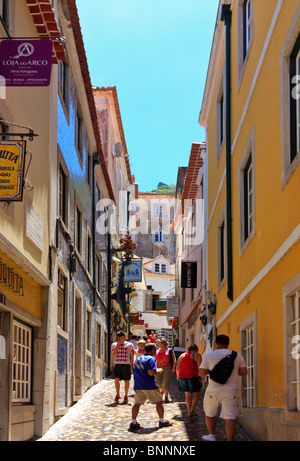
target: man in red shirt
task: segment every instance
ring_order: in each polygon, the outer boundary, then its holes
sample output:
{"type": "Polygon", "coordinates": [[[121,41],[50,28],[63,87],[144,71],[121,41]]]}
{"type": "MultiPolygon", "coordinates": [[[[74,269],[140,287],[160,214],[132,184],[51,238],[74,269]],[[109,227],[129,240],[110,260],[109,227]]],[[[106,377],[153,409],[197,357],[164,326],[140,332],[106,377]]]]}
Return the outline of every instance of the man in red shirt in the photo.
{"type": "Polygon", "coordinates": [[[151,335],[150,333],[149,338],[151,343],[155,343],[156,341],[156,336],[154,332],[155,331],[151,331],[151,335]]]}

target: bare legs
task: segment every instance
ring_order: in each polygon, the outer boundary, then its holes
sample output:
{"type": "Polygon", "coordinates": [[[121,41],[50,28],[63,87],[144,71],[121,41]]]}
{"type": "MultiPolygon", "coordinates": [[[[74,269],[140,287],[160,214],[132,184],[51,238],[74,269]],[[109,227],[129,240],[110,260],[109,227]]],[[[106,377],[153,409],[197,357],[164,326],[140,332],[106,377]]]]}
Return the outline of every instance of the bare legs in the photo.
{"type": "MultiPolygon", "coordinates": [[[[235,419],[226,419],[226,430],[227,440],[229,441],[233,441],[234,439],[235,434],[236,430],[236,423],[235,419]]],[[[210,434],[215,435],[216,422],[216,418],[214,417],[210,417],[206,416],[206,424],[210,434]]]]}
{"type": "MultiPolygon", "coordinates": [[[[119,395],[120,395],[120,378],[115,378],[115,384],[116,394],[119,395]]],[[[131,383],[127,380],[124,381],[125,387],[125,396],[128,396],[128,393],[130,384],[131,383]]]]}
{"type": "Polygon", "coordinates": [[[193,393],[189,392],[185,392],[185,399],[188,412],[189,416],[192,416],[194,413],[195,408],[198,401],[200,397],[200,390],[199,392],[195,392],[193,393]]]}
{"type": "MultiPolygon", "coordinates": [[[[163,419],[164,417],[164,411],[163,402],[161,401],[156,403],[156,410],[160,419],[163,419]]],[[[138,415],[141,404],[134,404],[132,408],[132,420],[136,420],[138,415]]]]}

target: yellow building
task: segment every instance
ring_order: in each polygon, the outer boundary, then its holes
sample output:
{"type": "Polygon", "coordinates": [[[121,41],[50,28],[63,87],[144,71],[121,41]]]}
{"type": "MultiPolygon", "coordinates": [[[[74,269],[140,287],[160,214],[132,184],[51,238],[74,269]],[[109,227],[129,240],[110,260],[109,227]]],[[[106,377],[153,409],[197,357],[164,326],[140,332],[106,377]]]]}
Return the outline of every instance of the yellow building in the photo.
{"type": "Polygon", "coordinates": [[[300,165],[299,93],[300,67],[300,5],[298,0],[234,0],[220,1],[199,122],[206,130],[207,162],[205,166],[206,184],[205,196],[207,208],[206,237],[207,255],[207,288],[216,294],[216,312],[214,319],[218,334],[222,333],[230,335],[231,347],[242,352],[247,360],[248,372],[241,385],[241,423],[254,440],[299,440],[300,434],[300,225],[300,165]]]}

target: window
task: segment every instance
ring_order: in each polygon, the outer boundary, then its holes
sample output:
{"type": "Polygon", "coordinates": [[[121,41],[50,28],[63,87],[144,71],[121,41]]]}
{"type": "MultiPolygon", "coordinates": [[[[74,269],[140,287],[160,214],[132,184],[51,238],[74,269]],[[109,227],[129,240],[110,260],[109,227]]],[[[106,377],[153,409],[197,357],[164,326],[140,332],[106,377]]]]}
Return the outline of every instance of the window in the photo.
{"type": "Polygon", "coordinates": [[[239,220],[240,232],[240,254],[245,250],[255,233],[255,157],[254,128],[253,128],[242,156],[239,165],[239,210],[240,216],[239,220]]]}
{"type": "Polygon", "coordinates": [[[17,321],[13,320],[13,354],[12,399],[13,403],[20,402],[27,403],[31,401],[31,366],[32,344],[32,329],[17,321]]]}
{"type": "Polygon", "coordinates": [[[243,53],[244,61],[246,57],[250,46],[251,37],[251,33],[252,11],[252,0],[246,0],[244,1],[243,10],[243,53]]]}
{"type": "Polygon", "coordinates": [[[154,237],[154,241],[157,242],[164,242],[164,235],[162,231],[157,231],[156,233],[155,231],[154,237]]]}
{"type": "Polygon", "coordinates": [[[101,359],[102,344],[101,343],[102,338],[101,335],[101,324],[98,322],[96,322],[96,357],[99,359],[101,359]]]}
{"type": "Polygon", "coordinates": [[[86,350],[91,351],[91,312],[89,308],[87,308],[86,313],[86,350]]]}
{"type": "Polygon", "coordinates": [[[162,205],[155,205],[155,216],[163,216],[164,214],[164,206],[162,205]]]}
{"type": "Polygon", "coordinates": [[[88,376],[92,375],[91,374],[92,369],[92,356],[91,352],[92,348],[92,315],[91,308],[87,305],[86,312],[86,352],[85,356],[86,358],[85,371],[88,376]]]}
{"type": "Polygon", "coordinates": [[[254,406],[254,394],[255,390],[254,381],[254,328],[253,323],[243,331],[244,341],[243,354],[245,358],[247,365],[247,375],[245,378],[245,382],[243,386],[244,392],[244,406],[251,408],[254,406]]]}
{"type": "Polygon", "coordinates": [[[87,271],[88,271],[90,275],[92,271],[92,237],[89,229],[87,229],[87,240],[86,259],[86,263],[87,271]]]}
{"type": "Polygon", "coordinates": [[[252,153],[250,155],[244,170],[244,240],[246,240],[251,233],[253,229],[253,180],[252,157],[252,153]]]}
{"type": "Polygon", "coordinates": [[[80,159],[82,162],[83,156],[83,123],[81,115],[79,111],[80,110],[77,110],[76,117],[76,130],[75,145],[80,159]]]}
{"type": "Polygon", "coordinates": [[[290,406],[293,401],[293,406],[288,409],[293,410],[300,411],[300,342],[300,288],[290,296],[289,303],[289,322],[288,326],[289,330],[289,336],[291,339],[290,361],[289,374],[289,398],[290,406]]]}
{"type": "Polygon", "coordinates": [[[225,83],[224,70],[223,70],[217,97],[217,105],[216,109],[217,113],[216,115],[217,119],[216,127],[217,131],[217,162],[219,158],[220,157],[221,151],[225,137],[225,96],[224,98],[225,92],[225,86],[224,88],[225,83]]]}
{"type": "Polygon", "coordinates": [[[224,138],[224,118],[225,120],[224,113],[224,96],[222,91],[220,102],[219,100],[220,110],[220,140],[219,138],[220,146],[223,142],[224,138]]]}
{"type": "Polygon", "coordinates": [[[58,63],[58,85],[59,93],[64,103],[65,107],[68,112],[69,106],[69,67],[67,63],[65,61],[59,60],[58,63]]]}
{"type": "Polygon", "coordinates": [[[97,291],[101,294],[102,290],[102,260],[100,255],[97,255],[96,258],[96,287],[97,291]]]}
{"type": "Polygon", "coordinates": [[[66,296],[67,280],[66,278],[60,269],[58,271],[58,282],[57,305],[57,324],[62,330],[67,331],[67,309],[66,296]]]}
{"type": "Polygon", "coordinates": [[[219,253],[219,283],[222,283],[225,277],[225,244],[226,246],[225,237],[225,221],[223,221],[219,227],[218,230],[218,237],[219,243],[218,241],[219,253]]]}
{"type": "Polygon", "coordinates": [[[82,214],[78,206],[76,206],[75,215],[75,248],[77,249],[78,253],[81,253],[82,247],[82,214]]]}
{"type": "Polygon", "coordinates": [[[154,272],[157,273],[167,274],[168,273],[167,270],[167,265],[165,264],[155,263],[154,266],[154,272]]]}
{"type": "Polygon", "coordinates": [[[299,53],[300,49],[300,4],[299,2],[291,19],[290,26],[281,49],[280,54],[280,125],[281,131],[280,135],[281,145],[281,187],[283,189],[298,166],[300,161],[300,151],[299,147],[300,141],[300,129],[299,125],[300,115],[300,65],[299,61],[300,57],[299,53]]]}
{"type": "Polygon", "coordinates": [[[93,162],[92,161],[92,157],[90,153],[88,151],[87,158],[87,164],[86,168],[87,182],[89,186],[90,190],[92,190],[92,186],[93,170],[92,166],[93,162]]]}
{"type": "Polygon", "coordinates": [[[238,87],[239,87],[243,74],[244,70],[249,54],[253,38],[253,0],[238,0],[237,11],[237,60],[238,82],[238,87]]]}
{"type": "Polygon", "coordinates": [[[60,164],[59,171],[59,181],[58,204],[58,213],[60,217],[65,224],[67,224],[67,177],[61,165],[60,164]]]}
{"type": "Polygon", "coordinates": [[[242,377],[242,407],[247,408],[252,408],[256,407],[256,379],[257,369],[256,362],[257,326],[257,322],[256,311],[255,311],[240,324],[240,331],[241,351],[247,365],[247,375],[242,377]]]}
{"type": "Polygon", "coordinates": [[[290,135],[291,139],[290,160],[291,164],[297,155],[300,150],[300,34],[299,34],[292,51],[290,57],[290,135]]]}

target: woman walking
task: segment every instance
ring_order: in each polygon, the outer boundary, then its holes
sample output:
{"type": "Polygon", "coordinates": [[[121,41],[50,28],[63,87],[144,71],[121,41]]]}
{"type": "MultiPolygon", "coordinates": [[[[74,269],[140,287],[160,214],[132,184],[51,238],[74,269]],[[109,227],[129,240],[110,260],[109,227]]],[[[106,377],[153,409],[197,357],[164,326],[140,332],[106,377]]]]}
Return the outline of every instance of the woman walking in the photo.
{"type": "Polygon", "coordinates": [[[179,357],[177,362],[176,369],[177,377],[178,381],[179,391],[185,392],[185,399],[189,417],[196,416],[195,409],[197,403],[200,397],[201,383],[199,374],[198,370],[202,361],[202,357],[198,350],[197,345],[193,345],[188,348],[188,350],[179,357]]]}
{"type": "Polygon", "coordinates": [[[176,363],[176,358],[174,352],[168,348],[168,342],[166,339],[162,338],[160,342],[157,344],[159,349],[156,352],[157,363],[157,367],[163,370],[162,374],[156,375],[156,381],[159,388],[163,397],[164,394],[165,400],[163,400],[167,403],[169,402],[168,395],[170,387],[170,381],[172,373],[175,373],[176,363]]]}

